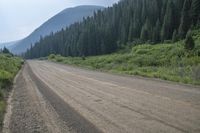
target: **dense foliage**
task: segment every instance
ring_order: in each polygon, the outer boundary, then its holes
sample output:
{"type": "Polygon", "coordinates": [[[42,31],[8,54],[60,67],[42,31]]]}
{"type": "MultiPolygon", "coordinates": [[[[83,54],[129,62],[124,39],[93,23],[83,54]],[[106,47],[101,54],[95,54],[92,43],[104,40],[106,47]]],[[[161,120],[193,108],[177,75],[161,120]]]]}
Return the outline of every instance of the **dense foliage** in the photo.
{"type": "MultiPolygon", "coordinates": [[[[5,113],[6,102],[5,102],[8,91],[9,93],[9,88],[12,83],[12,81],[19,69],[20,69],[22,61],[20,58],[16,57],[14,57],[10,54],[4,54],[0,52],[0,130],[2,126],[3,116],[4,112],[5,113]]],[[[5,52],[10,52],[6,50],[7,51],[2,50],[5,52]]]]}
{"type": "Polygon", "coordinates": [[[45,37],[41,37],[40,41],[38,42],[27,51],[24,56],[27,58],[35,58],[47,56],[50,54],[59,54],[63,56],[80,56],[97,55],[110,53],[120,48],[122,44],[126,44],[129,42],[139,43],[142,42],[156,43],[163,42],[166,40],[173,40],[174,42],[180,39],[184,39],[188,30],[193,27],[197,27],[200,23],[200,0],[122,0],[118,3],[102,11],[95,12],[93,17],[86,18],[81,22],[76,23],[58,32],[45,37]]]}
{"type": "Polygon", "coordinates": [[[84,59],[80,57],[63,57],[59,55],[53,55],[53,54],[48,57],[49,60],[57,62],[84,67],[92,69],[95,69],[117,73],[127,74],[134,75],[138,75],[147,77],[160,78],[165,80],[169,80],[179,82],[192,84],[196,84],[200,85],[200,31],[193,31],[193,37],[195,41],[195,48],[189,50],[184,47],[185,41],[180,41],[175,43],[167,44],[161,44],[153,45],[147,44],[135,46],[131,46],[117,52],[109,55],[95,56],[87,57],[84,59]]]}

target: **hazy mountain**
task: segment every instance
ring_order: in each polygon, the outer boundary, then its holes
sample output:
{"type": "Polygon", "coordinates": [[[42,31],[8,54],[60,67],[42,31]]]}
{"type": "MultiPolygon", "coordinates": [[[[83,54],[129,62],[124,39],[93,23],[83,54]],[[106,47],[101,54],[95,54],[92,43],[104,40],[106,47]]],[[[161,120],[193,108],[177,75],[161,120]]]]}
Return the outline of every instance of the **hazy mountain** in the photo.
{"type": "Polygon", "coordinates": [[[20,41],[11,41],[13,42],[0,43],[0,49],[6,47],[10,49],[12,48],[12,46],[18,42],[20,41]]]}
{"type": "Polygon", "coordinates": [[[25,52],[28,49],[26,48],[30,48],[32,42],[32,44],[33,44],[38,41],[39,41],[40,37],[41,36],[45,36],[51,33],[51,32],[55,32],[61,30],[61,29],[74,23],[75,22],[81,21],[83,18],[83,17],[92,16],[94,11],[101,9],[103,9],[103,7],[99,6],[77,6],[79,7],[69,8],[68,8],[62,11],[47,21],[38,28],[27,37],[22,40],[17,42],[14,46],[10,47],[10,49],[13,53],[18,54],[25,52]]]}

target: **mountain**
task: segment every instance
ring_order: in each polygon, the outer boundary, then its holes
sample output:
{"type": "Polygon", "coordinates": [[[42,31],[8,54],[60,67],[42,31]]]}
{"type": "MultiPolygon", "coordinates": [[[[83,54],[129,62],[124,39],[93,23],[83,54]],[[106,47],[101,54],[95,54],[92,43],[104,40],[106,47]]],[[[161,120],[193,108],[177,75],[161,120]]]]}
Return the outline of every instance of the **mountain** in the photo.
{"type": "Polygon", "coordinates": [[[24,52],[29,48],[30,48],[31,44],[33,44],[38,41],[39,41],[41,36],[45,36],[50,34],[51,32],[55,32],[54,33],[62,29],[63,27],[64,29],[68,26],[69,26],[74,23],[80,21],[85,17],[92,16],[94,12],[100,9],[103,9],[103,7],[99,6],[92,6],[86,5],[88,6],[80,6],[72,8],[68,8],[62,11],[47,21],[38,28],[27,37],[18,42],[11,48],[10,49],[13,53],[18,54],[20,54],[24,52]]]}
{"type": "Polygon", "coordinates": [[[11,49],[13,45],[19,42],[20,41],[11,41],[13,42],[1,43],[0,44],[0,49],[6,47],[10,49],[11,49]]]}
{"type": "Polygon", "coordinates": [[[63,56],[90,56],[95,55],[108,54],[120,49],[130,44],[135,45],[147,43],[152,44],[164,42],[174,42],[179,40],[183,40],[188,32],[192,27],[196,27],[200,26],[200,0],[122,0],[117,4],[115,4],[111,7],[105,8],[104,10],[96,12],[93,17],[86,18],[82,23],[76,23],[72,25],[68,28],[57,33],[53,35],[47,36],[39,42],[31,49],[24,55],[28,58],[34,58],[43,57],[47,56],[51,54],[59,54],[63,56]]]}

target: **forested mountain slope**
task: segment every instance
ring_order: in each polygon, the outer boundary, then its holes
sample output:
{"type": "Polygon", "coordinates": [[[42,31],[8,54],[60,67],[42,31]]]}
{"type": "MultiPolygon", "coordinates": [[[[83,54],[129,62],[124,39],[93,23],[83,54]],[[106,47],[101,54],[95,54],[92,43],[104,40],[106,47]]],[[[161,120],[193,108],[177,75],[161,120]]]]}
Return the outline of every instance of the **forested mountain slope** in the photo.
{"type": "Polygon", "coordinates": [[[33,47],[26,52],[25,57],[28,58],[35,58],[48,55],[53,53],[56,54],[60,54],[64,56],[81,56],[96,55],[110,53],[121,47],[122,44],[126,44],[129,42],[135,42],[136,44],[146,42],[153,43],[163,42],[166,40],[171,40],[176,41],[180,39],[184,39],[188,30],[199,25],[200,21],[200,0],[122,0],[117,4],[113,5],[113,7],[106,8],[105,10],[96,12],[93,17],[86,18],[83,22],[74,24],[64,30],[50,35],[43,38],[33,47]]]}
{"type": "Polygon", "coordinates": [[[76,22],[82,21],[83,17],[85,17],[93,15],[93,12],[97,10],[101,9],[104,7],[96,6],[77,6],[79,7],[69,8],[68,8],[59,13],[47,21],[38,28],[27,37],[18,42],[12,47],[10,48],[13,53],[18,54],[19,54],[26,51],[28,47],[29,49],[32,43],[33,46],[35,42],[40,40],[40,37],[43,36],[50,35],[51,32],[56,32],[61,30],[62,28],[65,29],[65,27],[70,25],[76,22]]]}

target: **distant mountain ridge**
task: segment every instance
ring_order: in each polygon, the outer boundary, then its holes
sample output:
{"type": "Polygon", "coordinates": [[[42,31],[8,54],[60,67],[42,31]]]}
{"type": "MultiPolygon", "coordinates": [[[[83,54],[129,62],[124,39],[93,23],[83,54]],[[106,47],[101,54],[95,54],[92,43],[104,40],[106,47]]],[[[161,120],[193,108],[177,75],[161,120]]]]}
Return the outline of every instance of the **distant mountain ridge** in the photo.
{"type": "Polygon", "coordinates": [[[76,22],[83,21],[81,20],[85,17],[92,16],[94,12],[100,9],[101,9],[105,8],[101,6],[93,6],[88,5],[84,6],[80,6],[71,8],[68,8],[62,11],[53,17],[51,18],[34,31],[27,37],[19,41],[11,47],[8,48],[15,54],[20,54],[24,52],[29,48],[30,48],[31,44],[33,44],[38,41],[39,41],[40,37],[43,36],[49,35],[52,32],[56,32],[76,22]]]}
{"type": "Polygon", "coordinates": [[[10,49],[12,48],[12,46],[18,42],[20,41],[11,41],[13,42],[0,43],[0,49],[6,47],[10,49]]]}

